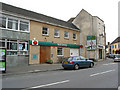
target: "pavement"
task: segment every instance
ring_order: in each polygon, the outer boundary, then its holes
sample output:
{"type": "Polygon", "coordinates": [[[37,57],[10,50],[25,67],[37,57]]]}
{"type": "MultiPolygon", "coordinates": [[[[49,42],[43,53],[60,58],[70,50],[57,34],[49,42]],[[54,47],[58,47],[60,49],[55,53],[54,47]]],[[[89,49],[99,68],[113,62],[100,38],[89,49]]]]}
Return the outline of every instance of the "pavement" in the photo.
{"type": "MultiPolygon", "coordinates": [[[[44,72],[51,71],[59,70],[63,69],[62,64],[39,64],[35,65],[32,65],[20,66],[15,67],[17,66],[9,67],[6,68],[6,73],[2,73],[2,76],[15,75],[25,74],[30,73],[44,72]]],[[[102,62],[104,60],[98,60],[98,62],[102,62]]],[[[97,65],[97,62],[95,62],[95,65],[97,65]]]]}
{"type": "Polygon", "coordinates": [[[38,65],[33,65],[21,66],[15,67],[17,66],[13,67],[7,67],[6,69],[6,73],[2,73],[3,76],[12,75],[17,75],[29,73],[34,73],[41,72],[52,71],[56,70],[63,69],[61,64],[36,64],[38,65]]]}

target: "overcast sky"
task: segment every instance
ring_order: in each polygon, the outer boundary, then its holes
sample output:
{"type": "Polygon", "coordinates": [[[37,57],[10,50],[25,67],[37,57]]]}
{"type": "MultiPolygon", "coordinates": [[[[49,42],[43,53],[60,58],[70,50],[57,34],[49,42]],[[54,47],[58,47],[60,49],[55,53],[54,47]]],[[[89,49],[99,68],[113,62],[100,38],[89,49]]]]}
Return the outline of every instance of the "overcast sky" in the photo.
{"type": "Polygon", "coordinates": [[[33,11],[49,16],[54,17],[58,19],[63,19],[61,20],[67,21],[69,18],[74,17],[82,10],[80,9],[84,9],[94,16],[97,16],[103,20],[105,24],[106,28],[106,32],[107,38],[106,36],[107,42],[111,42],[118,37],[118,1],[120,0],[1,0],[1,2],[2,2],[13,5],[19,7],[29,10],[33,11]]]}

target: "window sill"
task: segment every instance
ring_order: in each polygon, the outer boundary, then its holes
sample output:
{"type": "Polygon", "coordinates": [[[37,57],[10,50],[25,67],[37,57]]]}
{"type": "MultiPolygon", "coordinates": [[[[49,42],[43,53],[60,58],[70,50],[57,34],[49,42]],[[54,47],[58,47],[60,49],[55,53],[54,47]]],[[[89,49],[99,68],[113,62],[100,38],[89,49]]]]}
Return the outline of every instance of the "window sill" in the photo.
{"type": "Polygon", "coordinates": [[[47,34],[42,34],[42,36],[46,36],[49,37],[49,35],[47,34]]]}
{"type": "Polygon", "coordinates": [[[69,38],[65,38],[64,36],[64,39],[69,40],[69,38]]]}
{"type": "Polygon", "coordinates": [[[19,56],[17,55],[5,55],[8,56],[19,56]]]}
{"type": "Polygon", "coordinates": [[[1,28],[0,26],[0,29],[8,30],[9,31],[20,32],[31,33],[28,31],[22,31],[13,29],[5,28],[1,28]]]}
{"type": "Polygon", "coordinates": [[[58,57],[62,57],[64,55],[57,55],[58,57]]]}
{"type": "Polygon", "coordinates": [[[54,38],[60,38],[60,36],[54,36],[54,38]]]}
{"type": "Polygon", "coordinates": [[[72,39],[75,41],[77,41],[77,39],[72,39]]]}

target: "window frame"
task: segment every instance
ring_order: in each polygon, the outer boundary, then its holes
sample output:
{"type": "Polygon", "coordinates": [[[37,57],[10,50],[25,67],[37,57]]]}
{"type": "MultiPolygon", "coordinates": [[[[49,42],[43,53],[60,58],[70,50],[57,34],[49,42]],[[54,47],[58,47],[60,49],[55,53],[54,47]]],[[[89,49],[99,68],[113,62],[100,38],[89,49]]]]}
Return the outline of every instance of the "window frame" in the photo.
{"type": "Polygon", "coordinates": [[[64,37],[65,39],[69,39],[69,33],[68,31],[64,31],[64,37]],[[67,32],[68,33],[68,37],[65,37],[65,32],[67,32]]]}
{"type": "Polygon", "coordinates": [[[45,26],[43,26],[42,29],[42,35],[48,36],[49,34],[49,28],[45,26]],[[43,34],[43,28],[47,28],[47,34],[43,34]]]}
{"type": "Polygon", "coordinates": [[[60,37],[60,30],[58,29],[54,29],[54,37],[60,37]],[[58,36],[55,36],[55,31],[58,31],[58,36]]]}
{"type": "Polygon", "coordinates": [[[0,27],[2,29],[14,31],[23,32],[29,33],[30,31],[30,21],[26,19],[23,19],[11,16],[6,15],[2,15],[1,17],[5,17],[6,19],[6,28],[0,27]],[[18,20],[18,26],[17,24],[18,29],[16,30],[17,29],[12,29],[8,28],[8,18],[18,20]],[[28,22],[28,31],[24,31],[20,30],[20,21],[27,22],[28,22]]]}
{"type": "Polygon", "coordinates": [[[19,51],[18,55],[29,55],[28,50],[29,52],[29,42],[27,41],[19,41],[18,46],[18,53],[19,51]],[[20,50],[19,48],[19,44],[22,44],[23,42],[24,44],[27,43],[27,50],[20,50]],[[28,54],[21,54],[21,52],[26,53],[28,54]]]}
{"type": "Polygon", "coordinates": [[[77,34],[75,34],[77,33],[73,33],[73,40],[75,40],[77,40],[77,34]],[[76,35],[76,38],[74,39],[74,34],[76,35]]]}
{"type": "Polygon", "coordinates": [[[7,40],[7,45],[8,46],[8,42],[9,44],[9,50],[7,46],[7,50],[8,51],[18,51],[18,41],[17,40],[13,41],[15,40],[7,40]],[[11,50],[10,47],[10,43],[12,42],[17,44],[17,50],[11,50]]]}
{"type": "MultiPolygon", "coordinates": [[[[5,39],[0,39],[1,45],[3,41],[4,44],[6,44],[6,43],[5,39]]],[[[0,46],[1,48],[5,48],[6,46],[6,45],[3,47],[0,46]]]]}
{"type": "Polygon", "coordinates": [[[5,21],[5,28],[1,26],[0,28],[2,28],[6,29],[7,27],[7,17],[3,15],[0,16],[1,18],[1,22],[0,22],[2,26],[2,22],[3,18],[2,20],[3,17],[6,18],[5,21]]]}
{"type": "Polygon", "coordinates": [[[19,20],[13,17],[7,17],[7,29],[15,31],[19,31],[19,20]],[[8,19],[12,19],[17,21],[17,26],[16,24],[17,28],[18,29],[12,29],[14,28],[10,29],[12,28],[8,28],[8,25],[9,21],[12,21],[8,19]]]}
{"type": "Polygon", "coordinates": [[[26,20],[19,19],[19,31],[24,32],[30,32],[30,22],[26,20]],[[28,24],[28,31],[24,31],[20,29],[20,24],[21,20],[23,22],[27,22],[28,24]]]}
{"type": "Polygon", "coordinates": [[[63,51],[63,47],[57,47],[57,56],[64,56],[63,51]],[[58,55],[58,49],[61,48],[62,48],[62,55],[58,55]]]}

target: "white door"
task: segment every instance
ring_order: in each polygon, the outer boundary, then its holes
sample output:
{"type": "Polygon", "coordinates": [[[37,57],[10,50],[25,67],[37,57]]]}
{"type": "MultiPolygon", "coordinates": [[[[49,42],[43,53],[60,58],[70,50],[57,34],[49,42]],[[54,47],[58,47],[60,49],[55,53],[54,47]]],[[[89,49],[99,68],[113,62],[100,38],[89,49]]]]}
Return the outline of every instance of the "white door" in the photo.
{"type": "Polygon", "coordinates": [[[70,56],[79,56],[79,49],[70,49],[70,56]]]}

